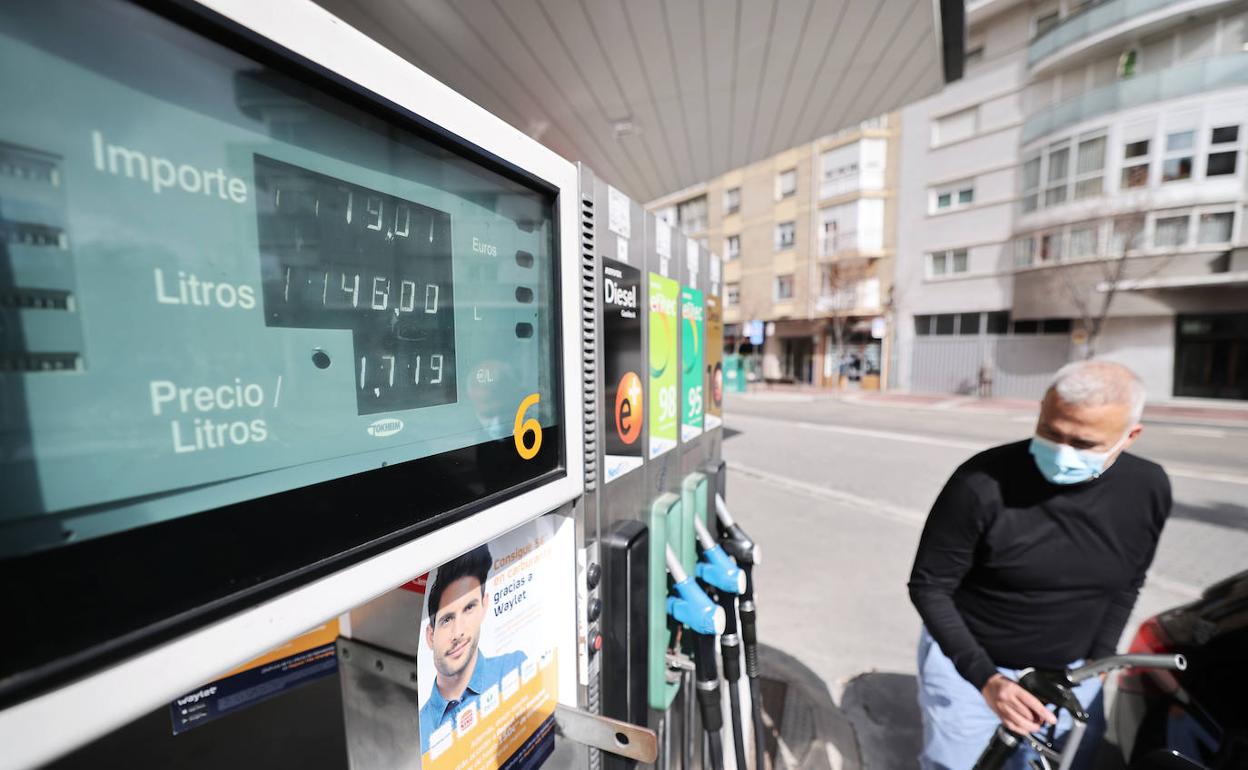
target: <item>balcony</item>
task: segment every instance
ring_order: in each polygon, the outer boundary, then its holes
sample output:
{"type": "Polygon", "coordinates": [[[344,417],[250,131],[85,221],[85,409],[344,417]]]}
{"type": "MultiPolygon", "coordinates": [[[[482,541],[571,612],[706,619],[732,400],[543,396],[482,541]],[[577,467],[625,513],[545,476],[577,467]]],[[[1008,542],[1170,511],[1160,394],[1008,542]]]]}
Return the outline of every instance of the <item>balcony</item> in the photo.
{"type": "Polygon", "coordinates": [[[1215,6],[1227,4],[1227,0],[1107,0],[1092,5],[1063,19],[1058,25],[1035,38],[1029,46],[1028,64],[1035,71],[1046,69],[1048,65],[1063,60],[1069,62],[1072,55],[1127,33],[1138,34],[1147,29],[1151,31],[1168,21],[1180,20],[1189,14],[1215,6]]]}
{"type": "Polygon", "coordinates": [[[848,282],[841,286],[835,286],[833,280],[824,275],[820,295],[816,301],[816,310],[821,313],[835,313],[843,315],[861,315],[881,312],[880,282],[878,277],[848,282]]]}
{"type": "Polygon", "coordinates": [[[1164,70],[1140,75],[1089,91],[1033,114],[1024,123],[1022,139],[1023,144],[1086,120],[1147,104],[1235,86],[1248,85],[1248,51],[1186,62],[1164,70]]]}

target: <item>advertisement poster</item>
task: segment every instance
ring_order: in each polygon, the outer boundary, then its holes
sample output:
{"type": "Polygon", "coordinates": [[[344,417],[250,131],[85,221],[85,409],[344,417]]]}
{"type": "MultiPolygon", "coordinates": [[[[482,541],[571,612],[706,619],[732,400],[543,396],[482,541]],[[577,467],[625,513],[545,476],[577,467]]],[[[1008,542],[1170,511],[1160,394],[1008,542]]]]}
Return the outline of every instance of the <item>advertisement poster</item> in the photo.
{"type": "Polygon", "coordinates": [[[654,459],[677,446],[677,427],[679,419],[678,397],[677,322],[679,287],[677,282],[655,273],[649,273],[649,344],[650,386],[649,457],[654,459]]]}
{"type": "Polygon", "coordinates": [[[554,749],[554,711],[559,695],[558,635],[566,632],[569,644],[575,637],[573,524],[565,517],[544,517],[445,563],[428,576],[421,618],[417,663],[421,770],[525,770],[540,767],[554,749]],[[566,617],[570,623],[552,622],[551,618],[566,617]]]}
{"type": "Polygon", "coordinates": [[[703,334],[705,330],[703,292],[684,286],[681,290],[682,385],[681,412],[681,440],[687,441],[697,437],[703,432],[705,402],[704,349],[703,334]]]}
{"type": "Polygon", "coordinates": [[[724,387],[723,356],[723,330],[722,307],[720,298],[714,294],[707,294],[706,299],[705,367],[708,391],[706,402],[705,429],[711,430],[722,425],[722,410],[724,387]]]}
{"type": "Polygon", "coordinates": [[[339,631],[338,621],[334,620],[294,639],[262,656],[240,666],[221,678],[183,695],[170,704],[172,732],[177,735],[290,690],[298,686],[335,673],[337,669],[335,644],[339,631]]]}
{"type": "Polygon", "coordinates": [[[641,274],[638,269],[610,260],[603,260],[603,299],[602,312],[605,413],[607,425],[605,433],[604,470],[605,484],[643,465],[641,434],[645,411],[642,380],[642,330],[640,312],[640,286],[641,274]]]}

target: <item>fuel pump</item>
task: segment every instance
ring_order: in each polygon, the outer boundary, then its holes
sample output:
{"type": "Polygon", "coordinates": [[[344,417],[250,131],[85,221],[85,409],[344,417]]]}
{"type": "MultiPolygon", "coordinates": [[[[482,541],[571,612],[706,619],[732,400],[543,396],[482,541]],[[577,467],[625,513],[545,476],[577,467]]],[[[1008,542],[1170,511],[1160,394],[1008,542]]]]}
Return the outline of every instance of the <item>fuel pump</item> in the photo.
{"type": "Polygon", "coordinates": [[[694,635],[696,695],[700,708],[703,726],[709,743],[709,755],[712,770],[723,770],[721,730],[723,725],[720,700],[718,671],[715,662],[714,638],[725,631],[726,615],[722,607],[716,605],[698,585],[695,579],[688,575],[676,553],[668,545],[666,553],[667,568],[672,577],[677,596],[667,598],[667,612],[694,635]]]}
{"type": "Polygon", "coordinates": [[[720,524],[720,542],[724,551],[735,560],[745,578],[745,587],[739,603],[741,636],[744,648],[746,674],[750,684],[755,750],[756,768],[764,768],[765,750],[761,702],[761,688],[758,681],[757,622],[754,587],[753,568],[761,562],[761,549],[733,519],[722,496],[717,493],[714,500],[717,518],[720,524]]]}

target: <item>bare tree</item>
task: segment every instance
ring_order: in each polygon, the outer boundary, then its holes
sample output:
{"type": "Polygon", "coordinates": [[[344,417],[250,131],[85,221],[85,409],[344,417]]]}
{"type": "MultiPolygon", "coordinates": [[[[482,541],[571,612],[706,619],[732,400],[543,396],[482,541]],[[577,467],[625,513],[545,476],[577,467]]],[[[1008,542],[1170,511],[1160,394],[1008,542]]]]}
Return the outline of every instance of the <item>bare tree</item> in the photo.
{"type": "Polygon", "coordinates": [[[1096,356],[1098,342],[1115,299],[1127,280],[1137,281],[1154,276],[1169,263],[1173,255],[1158,259],[1145,269],[1135,269],[1140,263],[1134,259],[1129,259],[1128,254],[1141,246],[1144,234],[1144,215],[1138,215],[1111,220],[1109,246],[1105,257],[1093,260],[1092,268],[1085,270],[1073,269],[1069,266],[1063,266],[1058,269],[1066,294],[1077,313],[1086,338],[1083,348],[1083,358],[1092,359],[1096,356]],[[1093,281],[1085,279],[1088,272],[1093,273],[1093,281]],[[1125,230],[1120,237],[1118,230],[1120,226],[1125,230]]]}
{"type": "Polygon", "coordinates": [[[833,338],[837,360],[834,364],[836,368],[835,386],[838,391],[841,387],[840,360],[844,355],[846,341],[851,330],[853,319],[851,312],[858,306],[858,289],[860,281],[865,278],[865,268],[869,261],[864,258],[835,258],[822,263],[820,280],[820,295],[815,307],[826,315],[833,338]]]}

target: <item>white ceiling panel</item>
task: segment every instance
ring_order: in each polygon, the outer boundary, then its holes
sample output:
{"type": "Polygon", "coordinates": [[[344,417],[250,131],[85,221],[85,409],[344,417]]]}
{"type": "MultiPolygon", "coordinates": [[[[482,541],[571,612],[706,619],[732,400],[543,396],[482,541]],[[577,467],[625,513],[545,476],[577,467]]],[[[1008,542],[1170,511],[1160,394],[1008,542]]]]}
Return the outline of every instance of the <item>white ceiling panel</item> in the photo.
{"type": "Polygon", "coordinates": [[[957,0],[316,0],[331,12],[569,159],[586,162],[602,177],[639,200],[652,200],[933,93],[943,85],[946,63],[942,47],[961,49],[961,8],[940,19],[957,0]]]}

